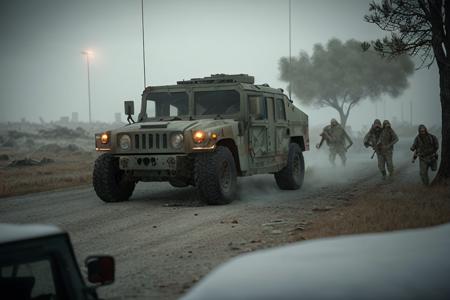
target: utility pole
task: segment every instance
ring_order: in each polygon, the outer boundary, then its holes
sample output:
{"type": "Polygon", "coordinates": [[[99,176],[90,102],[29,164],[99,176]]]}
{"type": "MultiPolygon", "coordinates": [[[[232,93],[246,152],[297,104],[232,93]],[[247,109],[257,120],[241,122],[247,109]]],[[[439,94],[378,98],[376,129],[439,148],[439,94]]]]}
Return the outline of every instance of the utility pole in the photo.
{"type": "Polygon", "coordinates": [[[88,103],[89,119],[89,123],[92,123],[91,106],[91,92],[90,73],[90,58],[93,54],[93,52],[88,50],[84,50],[86,51],[82,51],[81,53],[86,56],[87,70],[87,76],[88,94],[88,103]]]}
{"type": "Polygon", "coordinates": [[[383,99],[383,119],[386,120],[386,101],[387,100],[383,99]]]}
{"type": "Polygon", "coordinates": [[[146,68],[145,49],[145,40],[144,21],[144,0],[141,0],[141,20],[142,38],[142,46],[143,64],[143,74],[144,86],[144,90],[146,87],[146,68]]]}
{"type": "Polygon", "coordinates": [[[292,35],[291,8],[291,0],[289,0],[289,76],[290,80],[289,81],[289,99],[292,100],[291,96],[292,88],[292,74],[291,70],[292,66],[292,35]]]}

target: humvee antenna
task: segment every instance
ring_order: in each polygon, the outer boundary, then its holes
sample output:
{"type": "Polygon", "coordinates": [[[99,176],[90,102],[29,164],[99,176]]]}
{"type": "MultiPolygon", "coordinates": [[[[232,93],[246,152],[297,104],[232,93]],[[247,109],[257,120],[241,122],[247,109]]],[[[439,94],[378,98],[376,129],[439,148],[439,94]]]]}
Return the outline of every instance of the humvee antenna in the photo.
{"type": "MultiPolygon", "coordinates": [[[[291,73],[291,68],[292,58],[291,51],[292,39],[291,20],[291,0],[289,0],[289,73],[291,73]]],[[[291,101],[292,80],[292,74],[290,74],[289,78],[289,98],[291,101]]]]}
{"type": "Polygon", "coordinates": [[[143,72],[144,86],[144,90],[146,87],[146,69],[145,50],[145,41],[144,22],[144,5],[143,1],[145,0],[141,0],[141,19],[142,37],[142,43],[143,61],[143,72]]]}

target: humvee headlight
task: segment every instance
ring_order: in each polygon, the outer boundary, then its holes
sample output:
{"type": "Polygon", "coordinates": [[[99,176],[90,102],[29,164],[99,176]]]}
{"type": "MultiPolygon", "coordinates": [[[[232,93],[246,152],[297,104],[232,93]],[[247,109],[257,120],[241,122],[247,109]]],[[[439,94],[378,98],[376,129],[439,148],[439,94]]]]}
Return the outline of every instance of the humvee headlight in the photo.
{"type": "Polygon", "coordinates": [[[194,131],[193,138],[194,142],[199,144],[204,142],[206,138],[206,133],[204,131],[200,130],[199,130],[195,132],[194,131]]]}
{"type": "Polygon", "coordinates": [[[184,137],[182,133],[176,133],[171,136],[171,144],[172,148],[177,149],[182,147],[184,139],[184,137]]]}
{"type": "Polygon", "coordinates": [[[130,147],[131,143],[131,139],[129,135],[123,135],[120,139],[119,141],[120,147],[123,150],[128,150],[130,147]]]}
{"type": "Polygon", "coordinates": [[[109,135],[107,133],[103,133],[101,136],[101,140],[100,138],[102,144],[108,144],[109,140],[109,135]]]}

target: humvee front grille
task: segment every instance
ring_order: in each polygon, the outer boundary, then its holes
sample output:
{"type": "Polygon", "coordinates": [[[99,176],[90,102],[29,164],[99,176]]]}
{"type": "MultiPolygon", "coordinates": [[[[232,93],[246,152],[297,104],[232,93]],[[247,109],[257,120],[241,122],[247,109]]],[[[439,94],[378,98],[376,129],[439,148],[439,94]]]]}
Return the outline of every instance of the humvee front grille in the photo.
{"type": "Polygon", "coordinates": [[[168,147],[168,141],[167,134],[165,133],[152,133],[150,134],[136,134],[133,136],[134,140],[134,148],[137,150],[141,150],[162,149],[167,149],[168,147]]]}

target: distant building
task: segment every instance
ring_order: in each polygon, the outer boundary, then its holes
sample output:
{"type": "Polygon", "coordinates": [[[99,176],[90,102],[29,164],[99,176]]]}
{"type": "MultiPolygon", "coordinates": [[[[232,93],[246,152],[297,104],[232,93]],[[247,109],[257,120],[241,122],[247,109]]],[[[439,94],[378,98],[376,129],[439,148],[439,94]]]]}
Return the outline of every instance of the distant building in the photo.
{"type": "Polygon", "coordinates": [[[78,123],[79,121],[79,113],[77,112],[72,112],[71,121],[73,123],[78,123]]]}
{"type": "Polygon", "coordinates": [[[65,124],[69,123],[69,117],[67,116],[64,116],[60,117],[60,123],[64,123],[65,124]]]}

